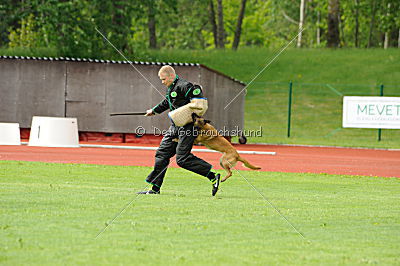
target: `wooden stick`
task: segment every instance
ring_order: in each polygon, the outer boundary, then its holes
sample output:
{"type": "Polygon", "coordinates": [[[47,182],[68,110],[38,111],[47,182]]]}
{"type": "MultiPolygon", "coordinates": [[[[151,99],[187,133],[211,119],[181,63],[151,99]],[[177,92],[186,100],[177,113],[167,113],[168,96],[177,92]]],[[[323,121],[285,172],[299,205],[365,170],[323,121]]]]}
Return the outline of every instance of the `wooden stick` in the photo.
{"type": "Polygon", "coordinates": [[[110,116],[116,116],[131,115],[144,115],[147,113],[145,112],[128,112],[124,113],[111,113],[110,116]]]}

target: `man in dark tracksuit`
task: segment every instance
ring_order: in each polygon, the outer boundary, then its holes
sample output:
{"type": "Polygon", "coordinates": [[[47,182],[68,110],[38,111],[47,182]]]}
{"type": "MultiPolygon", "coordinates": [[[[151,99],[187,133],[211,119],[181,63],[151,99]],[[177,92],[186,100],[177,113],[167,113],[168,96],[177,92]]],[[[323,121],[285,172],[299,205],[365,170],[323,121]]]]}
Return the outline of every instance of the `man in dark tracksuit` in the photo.
{"type": "MultiPolygon", "coordinates": [[[[220,175],[211,171],[212,165],[193,155],[191,151],[196,136],[193,122],[181,127],[171,125],[168,131],[164,136],[158,149],[155,155],[155,162],[154,169],[145,180],[152,185],[152,189],[148,191],[138,192],[140,194],[159,194],[167,168],[170,162],[170,158],[176,155],[176,161],[179,166],[183,168],[208,178],[212,183],[212,197],[217,193],[220,181],[220,175]]],[[[146,111],[146,116],[150,116],[161,113],[168,109],[172,111],[189,103],[192,98],[202,98],[203,94],[200,86],[191,83],[179,77],[175,74],[175,70],[170,66],[163,66],[159,72],[159,76],[163,84],[167,86],[167,90],[166,97],[163,101],[153,108],[146,111]]]]}

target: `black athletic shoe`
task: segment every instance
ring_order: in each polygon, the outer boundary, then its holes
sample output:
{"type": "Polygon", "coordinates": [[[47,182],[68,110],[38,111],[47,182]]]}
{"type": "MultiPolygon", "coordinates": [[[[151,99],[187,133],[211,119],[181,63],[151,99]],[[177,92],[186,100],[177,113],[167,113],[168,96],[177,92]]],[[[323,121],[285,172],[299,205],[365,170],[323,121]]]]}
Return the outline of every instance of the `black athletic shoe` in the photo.
{"type": "Polygon", "coordinates": [[[145,191],[137,192],[137,194],[160,194],[160,191],[148,190],[150,191],[145,191]]]}
{"type": "Polygon", "coordinates": [[[220,174],[217,174],[215,178],[212,182],[212,196],[215,196],[218,190],[220,182],[220,174]]]}

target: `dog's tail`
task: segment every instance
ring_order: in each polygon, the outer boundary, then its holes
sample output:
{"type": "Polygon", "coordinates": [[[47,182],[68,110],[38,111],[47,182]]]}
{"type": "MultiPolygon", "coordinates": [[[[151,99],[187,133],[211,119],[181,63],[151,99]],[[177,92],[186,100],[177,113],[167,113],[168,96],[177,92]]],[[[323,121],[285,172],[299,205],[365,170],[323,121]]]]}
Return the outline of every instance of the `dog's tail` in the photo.
{"type": "Polygon", "coordinates": [[[253,170],[257,170],[261,169],[261,167],[255,166],[250,163],[245,159],[243,157],[239,157],[238,160],[238,161],[242,162],[244,166],[253,170]]]}

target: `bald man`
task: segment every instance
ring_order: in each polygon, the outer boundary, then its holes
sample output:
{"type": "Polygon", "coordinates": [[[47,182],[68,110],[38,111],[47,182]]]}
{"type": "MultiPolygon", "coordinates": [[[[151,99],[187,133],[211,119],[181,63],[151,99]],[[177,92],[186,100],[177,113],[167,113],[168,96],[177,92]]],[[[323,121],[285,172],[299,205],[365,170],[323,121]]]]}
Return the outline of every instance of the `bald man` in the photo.
{"type": "MultiPolygon", "coordinates": [[[[211,171],[212,165],[201,159],[193,155],[191,151],[196,135],[192,133],[195,131],[193,123],[190,123],[184,126],[179,127],[172,124],[166,134],[165,134],[155,155],[155,163],[153,171],[146,177],[146,182],[152,185],[152,189],[148,191],[138,192],[138,194],[159,194],[170,160],[175,154],[177,164],[181,167],[205,177],[211,181],[212,185],[212,197],[217,193],[220,182],[220,175],[211,171]],[[178,139],[177,143],[174,139],[178,139]]],[[[166,96],[164,100],[154,107],[146,111],[146,116],[152,116],[156,114],[160,114],[168,109],[171,111],[176,109],[189,103],[192,98],[203,98],[203,93],[201,87],[193,84],[181,78],[177,75],[172,67],[167,65],[162,67],[159,71],[158,75],[161,81],[167,88],[166,96]]]]}

